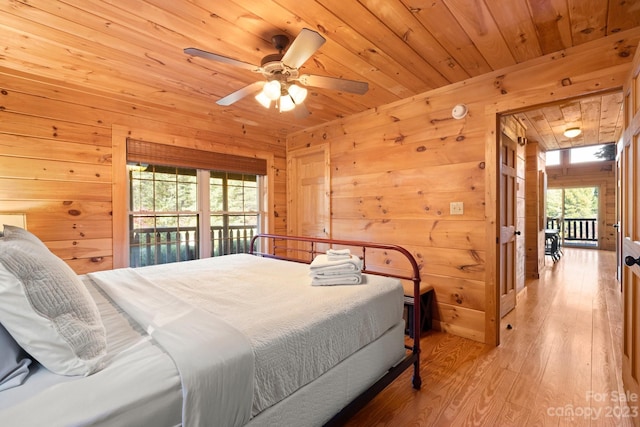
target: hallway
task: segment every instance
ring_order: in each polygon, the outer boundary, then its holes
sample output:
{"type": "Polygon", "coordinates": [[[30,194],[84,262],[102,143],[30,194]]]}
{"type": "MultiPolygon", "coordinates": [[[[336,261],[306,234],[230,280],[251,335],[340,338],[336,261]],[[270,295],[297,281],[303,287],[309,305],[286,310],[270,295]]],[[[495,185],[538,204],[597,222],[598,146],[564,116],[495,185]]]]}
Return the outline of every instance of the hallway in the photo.
{"type": "Polygon", "coordinates": [[[565,248],[563,257],[555,265],[547,256],[547,266],[539,280],[529,280],[524,294],[520,294],[517,307],[502,320],[501,346],[492,347],[447,334],[433,331],[424,334],[421,343],[423,347],[422,360],[423,389],[417,392],[410,387],[409,374],[405,374],[392,384],[349,422],[349,426],[551,426],[633,426],[631,418],[640,410],[638,396],[625,396],[621,381],[621,294],[615,276],[615,252],[587,249],[565,248]],[[627,405],[627,398],[635,399],[627,405]]]}

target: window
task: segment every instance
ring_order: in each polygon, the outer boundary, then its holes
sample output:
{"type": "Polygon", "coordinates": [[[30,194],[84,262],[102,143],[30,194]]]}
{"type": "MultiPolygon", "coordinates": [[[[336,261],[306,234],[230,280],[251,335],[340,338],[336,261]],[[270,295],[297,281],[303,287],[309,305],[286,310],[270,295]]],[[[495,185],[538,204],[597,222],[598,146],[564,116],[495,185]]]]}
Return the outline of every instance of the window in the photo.
{"type": "Polygon", "coordinates": [[[606,150],[604,145],[597,145],[593,146],[583,147],[574,148],[570,149],[570,163],[574,164],[592,162],[608,160],[605,155],[601,154],[606,150]]]}
{"type": "Polygon", "coordinates": [[[557,166],[561,164],[562,153],[568,151],[569,155],[569,162],[572,164],[577,164],[591,162],[615,160],[616,154],[616,144],[612,143],[583,147],[578,147],[565,150],[555,150],[546,152],[546,166],[557,166]]]}
{"type": "Polygon", "coordinates": [[[151,165],[144,167],[132,167],[129,172],[130,184],[130,266],[134,267],[196,259],[202,256],[215,256],[248,251],[250,240],[257,231],[259,222],[258,200],[259,194],[259,177],[255,175],[214,172],[192,169],[151,165]]]}
{"type": "Polygon", "coordinates": [[[235,174],[223,172],[212,172],[210,178],[210,194],[211,256],[216,256],[225,254],[249,252],[248,245],[258,226],[258,194],[257,177],[253,175],[235,174]]]}
{"type": "Polygon", "coordinates": [[[551,151],[547,151],[546,154],[546,166],[555,166],[560,165],[561,151],[559,150],[555,150],[551,151]]]}
{"type": "Polygon", "coordinates": [[[134,267],[195,259],[199,257],[199,242],[197,196],[196,170],[165,167],[151,165],[144,168],[134,168],[129,172],[130,180],[130,266],[134,267]]]}
{"type": "Polygon", "coordinates": [[[262,212],[268,204],[262,190],[267,181],[261,178],[267,175],[267,160],[254,156],[242,156],[127,138],[126,155],[129,166],[130,202],[129,213],[129,243],[130,249],[129,266],[140,266],[180,261],[247,251],[251,239],[258,231],[266,217],[262,212]]]}

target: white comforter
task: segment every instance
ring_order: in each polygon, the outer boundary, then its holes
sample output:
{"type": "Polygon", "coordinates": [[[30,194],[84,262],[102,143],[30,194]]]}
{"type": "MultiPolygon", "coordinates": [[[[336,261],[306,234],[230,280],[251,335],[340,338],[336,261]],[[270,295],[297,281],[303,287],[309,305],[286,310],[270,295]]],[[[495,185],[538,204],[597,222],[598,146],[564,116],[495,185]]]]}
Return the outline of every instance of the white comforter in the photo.
{"type": "Polygon", "coordinates": [[[142,276],[135,269],[121,269],[88,274],[96,283],[170,354],[180,373],[183,394],[182,417],[184,427],[207,426],[241,426],[249,422],[253,388],[253,353],[249,343],[237,330],[215,316],[174,297],[142,276]]]}
{"type": "Polygon", "coordinates": [[[402,319],[403,293],[399,280],[365,274],[363,285],[322,287],[312,286],[308,265],[258,257],[244,254],[221,257],[135,269],[141,276],[175,296],[225,321],[246,336],[251,344],[255,358],[255,377],[252,414],[255,415],[286,397],[301,387],[317,378],[353,353],[379,337],[402,319]]]}

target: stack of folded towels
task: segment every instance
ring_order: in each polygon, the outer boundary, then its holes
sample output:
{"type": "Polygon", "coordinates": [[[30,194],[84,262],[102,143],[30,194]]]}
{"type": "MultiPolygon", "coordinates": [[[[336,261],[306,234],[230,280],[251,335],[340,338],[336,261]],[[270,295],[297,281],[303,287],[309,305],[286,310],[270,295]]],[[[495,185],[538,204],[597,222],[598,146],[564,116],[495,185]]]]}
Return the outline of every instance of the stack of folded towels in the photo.
{"type": "Polygon", "coordinates": [[[312,285],[331,285],[358,284],[362,283],[362,262],[359,257],[351,254],[349,249],[338,250],[330,249],[325,252],[327,253],[316,256],[310,265],[310,275],[312,278],[312,285]]]}

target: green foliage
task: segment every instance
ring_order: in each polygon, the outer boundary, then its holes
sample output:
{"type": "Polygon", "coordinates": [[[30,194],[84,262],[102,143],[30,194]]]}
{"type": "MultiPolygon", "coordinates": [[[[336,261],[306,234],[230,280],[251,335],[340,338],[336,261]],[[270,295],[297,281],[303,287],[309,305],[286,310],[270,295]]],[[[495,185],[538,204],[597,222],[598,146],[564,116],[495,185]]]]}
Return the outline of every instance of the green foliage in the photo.
{"type": "Polygon", "coordinates": [[[546,194],[546,214],[548,218],[558,218],[562,216],[562,189],[549,189],[546,194]]]}
{"type": "Polygon", "coordinates": [[[598,209],[598,196],[597,187],[592,187],[588,188],[577,188],[565,189],[565,204],[564,208],[565,214],[565,218],[592,218],[597,217],[598,209]]]}
{"type": "Polygon", "coordinates": [[[598,214],[598,187],[586,187],[581,188],[551,189],[547,191],[547,218],[558,218],[562,216],[563,210],[563,193],[564,195],[564,218],[597,218],[598,214]]]}
{"type": "Polygon", "coordinates": [[[599,158],[610,161],[611,160],[615,160],[616,154],[616,144],[611,143],[613,144],[608,144],[604,145],[596,152],[593,154],[598,158],[599,158]]]}
{"type": "Polygon", "coordinates": [[[131,210],[137,212],[197,212],[197,195],[196,170],[165,167],[152,165],[141,171],[132,171],[130,176],[131,188],[131,210]]]}

